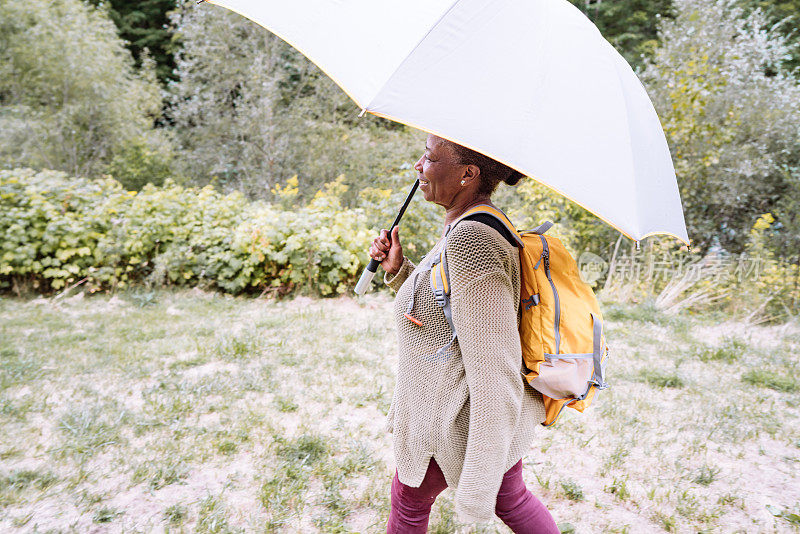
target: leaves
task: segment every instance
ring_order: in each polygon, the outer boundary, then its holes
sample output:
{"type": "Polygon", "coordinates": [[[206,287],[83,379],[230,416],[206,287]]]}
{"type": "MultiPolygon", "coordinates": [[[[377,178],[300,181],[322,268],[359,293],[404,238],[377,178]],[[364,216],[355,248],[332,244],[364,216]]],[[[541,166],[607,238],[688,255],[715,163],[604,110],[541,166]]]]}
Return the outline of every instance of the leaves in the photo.
{"type": "Polygon", "coordinates": [[[272,287],[323,295],[341,294],[353,283],[366,257],[365,251],[371,239],[363,211],[342,208],[339,198],[343,187],[341,179],[326,185],[308,205],[287,208],[262,202],[249,202],[239,193],[223,195],[210,186],[200,189],[182,187],[169,180],[162,188],[149,185],[133,196],[112,179],[93,180],[71,178],[62,172],[21,170],[0,171],[0,233],[10,236],[0,246],[0,287],[11,287],[14,278],[25,276],[40,280],[42,290],[59,289],[86,276],[90,291],[122,287],[135,282],[172,285],[202,284],[234,293],[260,291],[272,287]]]}
{"type": "Polygon", "coordinates": [[[142,143],[145,137],[155,151],[168,141],[152,129],[154,119],[160,115],[161,99],[150,61],[137,71],[130,55],[117,35],[116,29],[104,11],[95,9],[78,0],[9,0],[0,2],[0,118],[0,165],[7,167],[20,165],[63,170],[75,175],[99,176],[115,156],[131,143],[142,143]]]}
{"type": "Polygon", "coordinates": [[[372,184],[377,176],[393,171],[404,161],[412,161],[422,141],[421,134],[369,115],[359,118],[359,109],[339,87],[299,52],[252,21],[218,6],[206,3],[186,8],[174,20],[184,45],[177,62],[177,82],[170,86],[170,104],[168,114],[180,148],[178,158],[185,173],[198,185],[213,183],[224,191],[240,190],[249,198],[285,198],[296,191],[298,198],[307,199],[325,184],[344,174],[347,185],[357,185],[344,197],[352,202],[361,187],[372,184]],[[297,176],[295,187],[289,182],[297,176]]]}
{"type": "Polygon", "coordinates": [[[661,25],[661,44],[643,74],[645,84],[662,121],[674,160],[690,236],[697,249],[705,250],[716,244],[732,252],[741,252],[745,247],[752,222],[762,213],[780,211],[778,205],[791,205],[786,198],[800,199],[800,174],[796,166],[800,158],[800,144],[796,126],[800,121],[800,86],[790,74],[781,70],[781,63],[791,49],[785,38],[769,25],[764,14],[757,10],[747,14],[727,0],[680,0],[675,2],[676,18],[661,25]]]}

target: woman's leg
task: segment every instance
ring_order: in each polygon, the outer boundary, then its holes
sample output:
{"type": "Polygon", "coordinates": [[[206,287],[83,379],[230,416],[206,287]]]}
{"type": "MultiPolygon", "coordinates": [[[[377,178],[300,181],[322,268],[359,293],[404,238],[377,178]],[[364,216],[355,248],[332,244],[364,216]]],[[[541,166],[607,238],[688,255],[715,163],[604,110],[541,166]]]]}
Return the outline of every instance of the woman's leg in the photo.
{"type": "Polygon", "coordinates": [[[410,487],[400,482],[396,473],[392,483],[391,492],[391,510],[387,526],[387,534],[422,534],[426,533],[432,505],[437,497],[447,486],[442,472],[435,460],[431,458],[423,481],[418,488],[410,487]]]}
{"type": "Polygon", "coordinates": [[[545,506],[527,489],[522,478],[522,462],[521,460],[505,473],[498,495],[495,512],[502,521],[516,534],[559,534],[559,530],[552,516],[545,506]]]}

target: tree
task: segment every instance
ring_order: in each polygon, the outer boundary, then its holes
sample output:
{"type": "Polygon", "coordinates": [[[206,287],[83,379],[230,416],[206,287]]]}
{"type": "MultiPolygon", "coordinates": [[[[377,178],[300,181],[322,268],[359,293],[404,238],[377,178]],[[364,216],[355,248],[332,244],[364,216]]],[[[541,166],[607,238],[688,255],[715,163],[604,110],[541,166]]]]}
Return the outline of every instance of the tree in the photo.
{"type": "Polygon", "coordinates": [[[597,26],[601,33],[623,56],[633,67],[641,67],[645,58],[650,57],[658,44],[658,23],[663,19],[673,18],[672,0],[569,0],[577,7],[597,26]]]}
{"type": "MultiPolygon", "coordinates": [[[[641,68],[645,59],[650,58],[658,44],[658,25],[664,19],[674,19],[673,0],[569,0],[577,7],[596,25],[602,34],[625,58],[635,68],[641,68]]],[[[786,37],[791,46],[790,56],[782,61],[783,67],[790,72],[800,67],[800,0],[736,0],[745,15],[757,8],[763,11],[769,26],[778,25],[776,29],[786,37]]]]}
{"type": "Polygon", "coordinates": [[[358,118],[358,110],[341,89],[301,54],[257,24],[216,5],[187,6],[176,18],[176,25],[184,47],[177,59],[178,81],[171,86],[171,105],[169,116],[174,125],[184,158],[185,171],[200,184],[214,182],[226,189],[239,189],[252,198],[270,197],[272,189],[295,175],[299,175],[300,195],[307,196],[343,173],[351,187],[349,195],[354,198],[359,188],[411,158],[421,137],[402,127],[385,127],[383,122],[373,117],[358,118]]]}
{"type": "Polygon", "coordinates": [[[663,22],[660,33],[661,44],[642,76],[662,120],[674,160],[690,236],[696,246],[703,249],[716,243],[734,252],[742,250],[752,224],[760,214],[774,211],[783,198],[797,193],[800,142],[798,128],[800,121],[800,85],[782,66],[790,51],[785,38],[768,24],[763,12],[756,10],[745,16],[743,10],[727,0],[676,0],[676,20],[663,22]]]}
{"type": "Polygon", "coordinates": [[[86,0],[92,5],[106,9],[110,17],[117,27],[119,35],[125,42],[139,67],[143,58],[148,55],[155,61],[157,77],[161,83],[165,84],[174,79],[173,71],[175,67],[174,55],[180,45],[174,37],[174,31],[169,18],[170,13],[178,7],[179,2],[175,0],[141,0],[134,2],[127,0],[86,0]]]}
{"type": "Polygon", "coordinates": [[[62,170],[74,175],[96,176],[105,172],[110,162],[130,145],[144,143],[161,152],[168,144],[159,133],[153,131],[153,122],[160,112],[161,101],[158,86],[154,78],[151,60],[145,58],[141,74],[135,70],[130,54],[124,47],[106,13],[86,5],[79,0],[3,0],[0,5],[0,166],[26,166],[62,170]]]}
{"type": "Polygon", "coordinates": [[[790,46],[789,57],[785,58],[781,65],[787,70],[798,76],[800,67],[800,0],[742,0],[742,6],[747,14],[752,9],[758,8],[763,11],[770,26],[775,25],[778,31],[785,36],[790,46]]]}

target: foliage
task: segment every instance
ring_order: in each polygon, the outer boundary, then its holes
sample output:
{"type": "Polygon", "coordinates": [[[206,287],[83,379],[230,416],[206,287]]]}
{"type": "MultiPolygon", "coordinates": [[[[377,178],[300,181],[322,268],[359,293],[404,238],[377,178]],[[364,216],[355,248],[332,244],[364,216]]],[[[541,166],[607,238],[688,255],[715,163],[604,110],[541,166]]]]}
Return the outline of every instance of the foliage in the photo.
{"type": "Polygon", "coordinates": [[[633,66],[640,67],[644,59],[652,54],[658,44],[657,25],[662,18],[673,18],[672,0],[619,0],[614,2],[598,0],[569,0],[577,7],[597,26],[601,33],[623,56],[633,66]]]}
{"type": "Polygon", "coordinates": [[[140,190],[149,183],[159,187],[169,178],[175,178],[173,162],[176,156],[171,143],[162,143],[167,136],[167,132],[160,132],[152,131],[132,139],[122,147],[112,158],[107,168],[107,172],[119,181],[127,190],[140,190]]]}
{"type": "Polygon", "coordinates": [[[753,280],[738,284],[735,289],[737,297],[733,302],[744,301],[758,305],[756,309],[762,320],[770,320],[780,317],[792,316],[796,311],[800,302],[800,257],[796,248],[791,259],[791,263],[787,262],[767,246],[767,234],[776,221],[769,212],[758,217],[750,230],[748,240],[745,246],[745,254],[757,261],[758,271],[753,280]]]}
{"type": "Polygon", "coordinates": [[[177,61],[178,82],[172,86],[170,115],[181,147],[186,174],[194,177],[198,184],[217,183],[226,191],[238,189],[251,198],[269,198],[271,189],[293,176],[299,176],[301,197],[308,198],[324,184],[344,173],[348,185],[356,185],[349,200],[355,199],[355,191],[372,182],[375,176],[393,171],[398,163],[411,158],[411,143],[417,143],[420,135],[373,117],[358,118],[358,109],[334,83],[301,54],[257,24],[217,6],[206,4],[187,7],[174,19],[184,47],[177,61]]]}
{"type": "Polygon", "coordinates": [[[610,253],[618,233],[615,229],[572,201],[531,179],[526,179],[514,188],[501,186],[497,196],[499,205],[504,206],[511,219],[519,230],[531,229],[548,220],[557,224],[547,233],[562,240],[571,253],[577,258],[584,249],[597,254],[610,253]]]}
{"type": "Polygon", "coordinates": [[[341,179],[325,187],[308,204],[288,209],[262,202],[248,203],[240,193],[222,195],[209,186],[202,189],[184,188],[168,180],[162,189],[148,184],[139,193],[124,190],[118,182],[110,178],[100,180],[72,179],[61,172],[18,170],[0,172],[0,233],[7,236],[0,247],[0,287],[20,290],[27,285],[41,291],[56,290],[77,282],[86,283],[91,291],[125,286],[138,281],[171,285],[200,285],[220,288],[231,293],[299,290],[310,294],[331,295],[346,291],[360,271],[370,237],[362,211],[341,208],[341,179]]]}
{"type": "MultiPolygon", "coordinates": [[[[767,237],[775,220],[768,212],[758,217],[753,224],[741,254],[732,254],[724,250],[714,250],[705,254],[695,250],[690,252],[668,239],[649,239],[640,251],[633,250],[612,259],[602,289],[605,299],[613,301],[653,302],[652,312],[658,317],[664,318],[685,310],[698,311],[723,310],[726,317],[738,317],[752,324],[771,322],[794,318],[800,299],[800,256],[780,257],[767,246],[767,237]]],[[[733,345],[699,354],[700,360],[728,360],[736,357],[740,347],[733,345]]]]}
{"type": "Polygon", "coordinates": [[[783,197],[800,198],[800,140],[797,126],[800,122],[800,87],[795,79],[781,69],[781,61],[790,54],[785,38],[767,24],[764,14],[756,10],[747,15],[726,0],[681,0],[675,3],[677,18],[661,26],[661,44],[644,73],[644,79],[664,126],[675,163],[690,237],[697,248],[705,250],[717,243],[730,251],[739,252],[743,249],[751,223],[759,214],[773,211],[783,197]]]}
{"type": "MultiPolygon", "coordinates": [[[[105,12],[88,6],[79,0],[5,0],[0,5],[0,168],[21,165],[62,170],[77,175],[97,176],[104,172],[108,163],[131,143],[139,143],[152,128],[154,119],[159,115],[161,102],[158,87],[154,80],[152,61],[145,58],[140,72],[135,71],[130,54],[124,47],[105,12]]],[[[161,144],[167,142],[154,133],[152,143],[161,144]]]]}
{"type": "MultiPolygon", "coordinates": [[[[443,216],[440,207],[421,198],[421,194],[417,193],[408,208],[400,224],[399,234],[404,254],[414,261],[421,259],[441,237],[443,216]]],[[[358,203],[365,212],[366,220],[373,226],[371,235],[376,235],[382,229],[389,229],[392,218],[404,201],[412,184],[416,178],[416,173],[408,172],[380,179],[382,187],[367,187],[360,191],[358,203]]]]}
{"type": "Polygon", "coordinates": [[[776,29],[782,33],[792,45],[789,57],[784,60],[783,65],[787,70],[792,71],[796,74],[800,73],[800,36],[798,29],[800,25],[800,0],[742,0],[741,4],[747,13],[752,8],[761,9],[767,17],[770,26],[775,25],[776,29]]]}
{"type": "Polygon", "coordinates": [[[148,54],[152,57],[156,64],[156,75],[163,84],[174,79],[173,71],[175,67],[174,56],[180,43],[174,38],[174,30],[170,24],[169,13],[177,8],[178,0],[141,0],[134,2],[123,0],[86,0],[91,4],[108,9],[108,15],[117,27],[120,37],[126,41],[127,47],[137,61],[137,65],[141,65],[141,58],[148,54]]]}
{"type": "MultiPolygon", "coordinates": [[[[110,174],[115,180],[69,180],[62,174],[24,172],[25,187],[37,191],[19,219],[3,213],[4,228],[14,231],[5,246],[15,260],[4,264],[6,285],[39,283],[42,289],[57,289],[84,278],[103,288],[135,281],[206,284],[232,291],[286,291],[293,288],[334,293],[351,268],[334,274],[324,262],[305,273],[269,269],[248,257],[243,233],[247,222],[271,228],[266,237],[313,249],[313,224],[328,224],[330,214],[352,213],[351,227],[332,226],[350,236],[387,226],[414,179],[396,168],[421,148],[421,134],[375,117],[358,118],[355,106],[339,88],[301,54],[259,26],[218,6],[160,0],[132,3],[109,0],[5,1],[0,4],[0,169],[21,165],[62,170],[70,175],[94,178],[110,174]],[[177,52],[175,80],[169,84],[169,121],[160,122],[161,104],[156,72],[163,82],[171,52],[177,52]],[[272,217],[284,217],[301,233],[293,238],[274,229],[272,217]],[[226,195],[181,188],[174,184],[215,185],[226,195]],[[199,204],[204,194],[219,201],[211,215],[199,204]],[[24,227],[31,231],[30,242],[16,234],[24,227]],[[249,204],[244,198],[269,200],[271,204],[249,204]],[[50,233],[75,244],[61,246],[50,233]],[[52,239],[41,251],[37,242],[52,239]]],[[[631,63],[644,65],[643,76],[663,123],[674,158],[694,251],[688,254],[669,240],[646,239],[640,257],[663,257],[696,267],[703,275],[697,280],[676,269],[672,280],[619,286],[618,280],[598,280],[614,298],[653,302],[659,310],[699,309],[718,302],[757,321],[789,314],[798,304],[797,252],[800,242],[800,86],[787,69],[799,54],[791,20],[773,24],[795,14],[797,0],[624,0],[614,2],[575,2],[631,63]],[[764,259],[765,269],[753,283],[714,277],[713,265],[733,252],[764,259]],[[739,289],[750,294],[746,306],[730,296],[739,289]]],[[[502,186],[494,199],[522,229],[549,219],[559,224],[552,230],[578,258],[584,250],[609,258],[629,248],[616,231],[586,210],[530,179],[513,189],[502,186]]],[[[400,226],[403,243],[412,259],[423,255],[440,235],[440,208],[416,198],[400,226]]],[[[349,252],[365,258],[364,249],[344,242],[339,260],[350,266],[349,252]]],[[[288,266],[298,265],[300,251],[286,251],[288,266]]]]}
{"type": "Polygon", "coordinates": [[[765,245],[778,256],[783,258],[795,256],[800,252],[800,162],[796,162],[793,166],[784,169],[789,179],[789,186],[786,191],[776,203],[771,213],[776,220],[764,234],[765,245]]]}
{"type": "MultiPolygon", "coordinates": [[[[623,56],[636,69],[640,69],[660,44],[657,25],[676,16],[672,0],[617,0],[613,2],[600,0],[569,0],[577,7],[597,26],[601,33],[623,56]]],[[[742,8],[744,14],[748,14],[754,9],[761,9],[766,17],[767,26],[773,27],[786,38],[791,46],[789,55],[781,61],[782,67],[789,71],[794,71],[800,67],[800,34],[797,30],[800,19],[800,0],[739,0],[735,3],[742,8]]],[[[767,68],[767,73],[775,73],[767,68]]]]}

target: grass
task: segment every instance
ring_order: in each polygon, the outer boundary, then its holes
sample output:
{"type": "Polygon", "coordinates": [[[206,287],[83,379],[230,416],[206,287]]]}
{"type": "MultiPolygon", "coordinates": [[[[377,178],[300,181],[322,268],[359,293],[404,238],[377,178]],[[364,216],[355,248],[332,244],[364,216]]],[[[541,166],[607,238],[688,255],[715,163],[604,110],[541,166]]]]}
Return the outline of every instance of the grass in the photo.
{"type": "Polygon", "coordinates": [[[173,484],[178,483],[185,479],[189,473],[189,469],[186,462],[180,458],[170,457],[162,457],[153,461],[145,462],[137,466],[134,470],[132,477],[133,483],[145,483],[150,491],[154,491],[173,484]]]}
{"type": "Polygon", "coordinates": [[[177,527],[183,524],[187,519],[188,515],[188,511],[187,507],[179,503],[176,503],[166,508],[163,515],[164,521],[170,526],[177,527]]]}
{"type": "Polygon", "coordinates": [[[800,388],[800,383],[795,376],[784,374],[779,370],[767,369],[762,368],[760,369],[752,369],[742,375],[742,381],[748,384],[771,389],[779,392],[792,393],[797,392],[800,388]]]}
{"type": "Polygon", "coordinates": [[[328,450],[328,445],[325,438],[319,435],[311,434],[304,434],[295,439],[289,440],[285,440],[281,437],[276,437],[275,443],[277,456],[282,459],[289,462],[302,465],[309,464],[314,464],[327,454],[328,450]]]}
{"type": "Polygon", "coordinates": [[[580,501],[584,500],[584,493],[580,485],[573,480],[569,479],[561,482],[561,488],[563,492],[567,499],[574,501],[580,501]]]}
{"type": "Polygon", "coordinates": [[[0,391],[29,381],[36,378],[41,372],[41,370],[33,359],[20,354],[19,350],[13,347],[7,347],[0,350],[0,391]]]}
{"type": "Polygon", "coordinates": [[[60,447],[54,450],[59,456],[68,455],[83,457],[90,456],[108,446],[119,444],[123,438],[120,432],[120,427],[124,424],[126,417],[125,411],[113,401],[108,403],[82,405],[70,410],[60,417],[58,424],[58,428],[63,437],[60,447]]]}
{"type": "Polygon", "coordinates": [[[104,506],[96,510],[92,517],[93,522],[98,523],[109,523],[115,520],[118,516],[124,513],[114,508],[104,506]]]}
{"type": "Polygon", "coordinates": [[[701,345],[697,347],[696,352],[697,358],[704,362],[717,361],[728,363],[733,363],[737,361],[742,357],[753,351],[750,347],[740,339],[729,337],[724,339],[720,345],[714,346],[701,345]]]}
{"type": "Polygon", "coordinates": [[[695,473],[692,479],[693,482],[706,487],[716,480],[721,471],[721,468],[707,465],[702,465],[695,473]]]}
{"type": "Polygon", "coordinates": [[[42,491],[46,490],[58,482],[58,477],[50,471],[40,470],[22,469],[12,471],[4,475],[0,476],[0,507],[4,507],[12,505],[20,500],[24,491],[30,488],[42,491]]]}
{"type": "Polygon", "coordinates": [[[633,321],[657,324],[668,323],[675,319],[673,317],[667,316],[660,312],[653,302],[646,302],[638,305],[630,305],[613,303],[604,307],[604,316],[607,320],[617,322],[633,321]]]}
{"type": "Polygon", "coordinates": [[[778,507],[771,505],[767,505],[767,510],[776,517],[780,518],[784,520],[795,528],[800,528],[800,508],[794,512],[788,510],[784,510],[778,507]]]}
{"type": "Polygon", "coordinates": [[[682,388],[685,384],[683,379],[678,376],[676,372],[667,372],[651,369],[643,369],[639,374],[638,379],[646,384],[661,388],[682,388]]]}
{"type": "Polygon", "coordinates": [[[274,402],[276,407],[280,412],[287,413],[295,412],[298,410],[299,406],[294,400],[293,398],[287,396],[279,395],[274,398],[274,402]]]}
{"type": "Polygon", "coordinates": [[[243,531],[237,528],[232,528],[229,524],[228,514],[224,503],[221,498],[210,495],[200,502],[197,524],[195,531],[199,534],[230,534],[243,531]]]}
{"type": "MultiPolygon", "coordinates": [[[[0,298],[0,532],[156,531],[214,533],[253,532],[384,532],[393,465],[390,436],[382,429],[393,393],[396,360],[391,301],[380,293],[361,300],[339,299],[254,300],[193,291],[139,291],[59,301],[0,298]]],[[[795,470],[800,460],[800,391],[797,380],[800,326],[746,328],[719,324],[716,316],[665,317],[647,303],[637,306],[607,305],[603,308],[612,351],[608,369],[610,389],[600,392],[593,406],[582,415],[569,410],[552,429],[540,429],[523,464],[526,483],[552,511],[558,523],[571,532],[780,531],[796,527],[800,487],[795,470]]],[[[429,533],[471,532],[456,516],[453,491],[447,489],[434,504],[429,533]]],[[[498,519],[474,532],[510,532],[498,519]]]]}
{"type": "Polygon", "coordinates": [[[14,471],[0,478],[0,491],[18,490],[33,486],[43,490],[51,486],[57,481],[57,477],[49,471],[23,470],[14,471]]]}
{"type": "Polygon", "coordinates": [[[627,499],[631,496],[629,491],[627,487],[627,483],[625,478],[618,479],[614,478],[612,483],[604,488],[606,492],[612,494],[621,501],[625,501],[627,499]]]}

